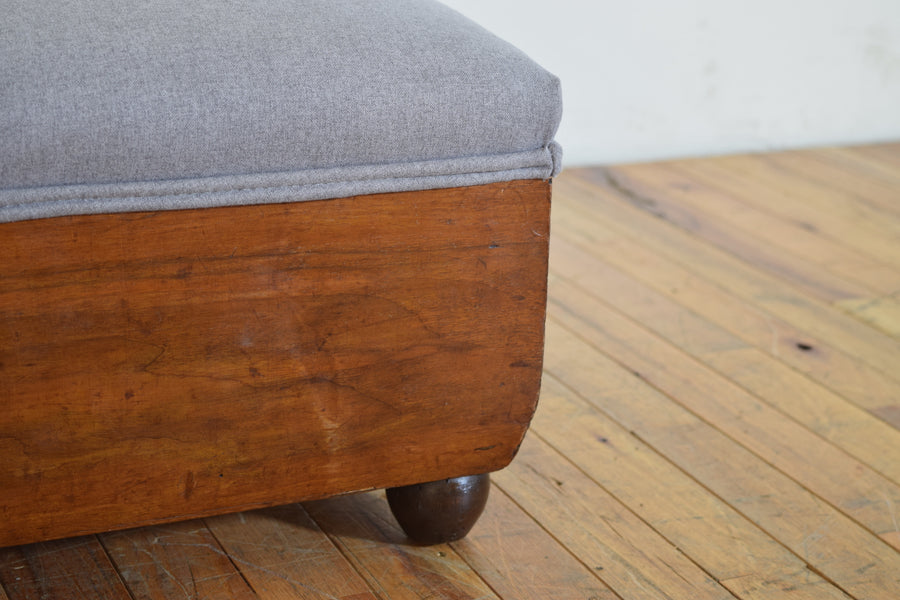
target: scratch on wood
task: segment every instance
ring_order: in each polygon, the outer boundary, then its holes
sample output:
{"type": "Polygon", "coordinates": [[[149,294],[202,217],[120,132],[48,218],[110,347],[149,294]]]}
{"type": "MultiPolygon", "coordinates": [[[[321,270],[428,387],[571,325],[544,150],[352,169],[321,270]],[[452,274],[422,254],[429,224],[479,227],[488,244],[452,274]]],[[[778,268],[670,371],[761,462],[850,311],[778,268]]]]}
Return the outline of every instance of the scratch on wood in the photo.
{"type": "Polygon", "coordinates": [[[888,494],[882,490],[881,493],[888,508],[889,513],[891,517],[895,532],[900,533],[900,524],[898,524],[898,520],[897,516],[896,509],[892,500],[888,494]]]}
{"type": "Polygon", "coordinates": [[[185,598],[192,598],[193,596],[175,575],[171,573],[167,567],[160,561],[156,553],[145,549],[140,549],[139,552],[145,554],[151,558],[152,562],[156,567],[176,584],[182,591],[185,598]]]}
{"type": "Polygon", "coordinates": [[[184,493],[182,494],[187,501],[191,496],[196,485],[195,478],[193,471],[188,471],[185,477],[184,493]]]}
{"type": "Polygon", "coordinates": [[[630,204],[641,210],[648,212],[659,218],[666,218],[663,212],[658,206],[656,201],[651,198],[642,195],[631,189],[621,181],[608,169],[600,169],[600,172],[608,186],[618,193],[625,200],[630,204]]]}
{"type": "MultiPolygon", "coordinates": [[[[224,557],[233,562],[236,566],[241,565],[261,572],[265,574],[282,580],[292,585],[311,592],[319,594],[324,598],[332,600],[340,600],[339,598],[288,576],[237,556],[234,552],[227,553],[211,544],[170,543],[169,546],[178,546],[205,549],[224,557]]],[[[270,544],[251,544],[267,549],[271,549],[270,544]]],[[[278,564],[290,564],[298,561],[289,560],[278,564]]],[[[320,554],[311,549],[304,554],[320,554]]],[[[313,556],[308,556],[303,559],[307,560],[313,556]]],[[[239,544],[246,544],[242,540],[239,544]]],[[[295,547],[294,550],[300,550],[295,547]]]]}

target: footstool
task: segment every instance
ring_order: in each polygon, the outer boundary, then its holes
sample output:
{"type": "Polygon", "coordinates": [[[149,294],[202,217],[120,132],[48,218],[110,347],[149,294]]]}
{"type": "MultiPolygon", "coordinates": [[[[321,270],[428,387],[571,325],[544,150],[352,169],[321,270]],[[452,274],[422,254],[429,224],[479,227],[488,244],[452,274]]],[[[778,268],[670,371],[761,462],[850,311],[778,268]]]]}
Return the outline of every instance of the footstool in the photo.
{"type": "Polygon", "coordinates": [[[101,1],[11,0],[0,20],[0,515],[0,547],[384,488],[401,524],[414,539],[429,542],[460,538],[477,518],[488,488],[487,473],[503,468],[514,456],[536,406],[542,366],[551,178],[560,168],[560,150],[553,140],[561,109],[558,81],[521,53],[455,12],[432,0],[101,1]]]}

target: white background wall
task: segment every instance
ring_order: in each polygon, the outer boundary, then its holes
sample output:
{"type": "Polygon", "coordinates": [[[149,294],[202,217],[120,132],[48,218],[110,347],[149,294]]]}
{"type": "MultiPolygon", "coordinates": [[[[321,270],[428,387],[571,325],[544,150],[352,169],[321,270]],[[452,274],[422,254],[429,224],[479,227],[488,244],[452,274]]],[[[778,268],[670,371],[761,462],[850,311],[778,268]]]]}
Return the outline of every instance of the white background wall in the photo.
{"type": "Polygon", "coordinates": [[[900,140],[900,0],[442,0],[520,48],[563,80],[564,119],[557,138],[564,147],[566,165],[619,162],[821,145],[900,140]]]}

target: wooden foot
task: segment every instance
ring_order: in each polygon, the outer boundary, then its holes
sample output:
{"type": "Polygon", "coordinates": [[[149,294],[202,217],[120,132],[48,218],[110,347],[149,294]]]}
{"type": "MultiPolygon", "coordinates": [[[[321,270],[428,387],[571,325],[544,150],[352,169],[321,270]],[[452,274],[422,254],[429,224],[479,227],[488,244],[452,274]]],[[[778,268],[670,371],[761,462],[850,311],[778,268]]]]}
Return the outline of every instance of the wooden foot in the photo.
{"type": "Polygon", "coordinates": [[[489,474],[483,474],[447,479],[433,482],[387,489],[388,502],[395,517],[410,539],[420,544],[436,544],[460,539],[467,534],[483,511],[489,493],[490,483],[489,474]]]}

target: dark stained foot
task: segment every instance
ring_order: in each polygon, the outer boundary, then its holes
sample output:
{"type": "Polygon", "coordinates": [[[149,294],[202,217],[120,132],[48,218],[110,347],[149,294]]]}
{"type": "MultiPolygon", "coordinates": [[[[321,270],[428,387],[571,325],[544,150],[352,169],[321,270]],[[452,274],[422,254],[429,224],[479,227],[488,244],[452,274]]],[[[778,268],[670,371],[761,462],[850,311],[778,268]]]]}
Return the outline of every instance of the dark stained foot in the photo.
{"type": "Polygon", "coordinates": [[[467,534],[483,511],[489,493],[490,485],[489,474],[482,474],[448,479],[396,488],[387,489],[387,496],[389,504],[395,517],[410,539],[421,544],[435,544],[458,540],[467,534]]]}

